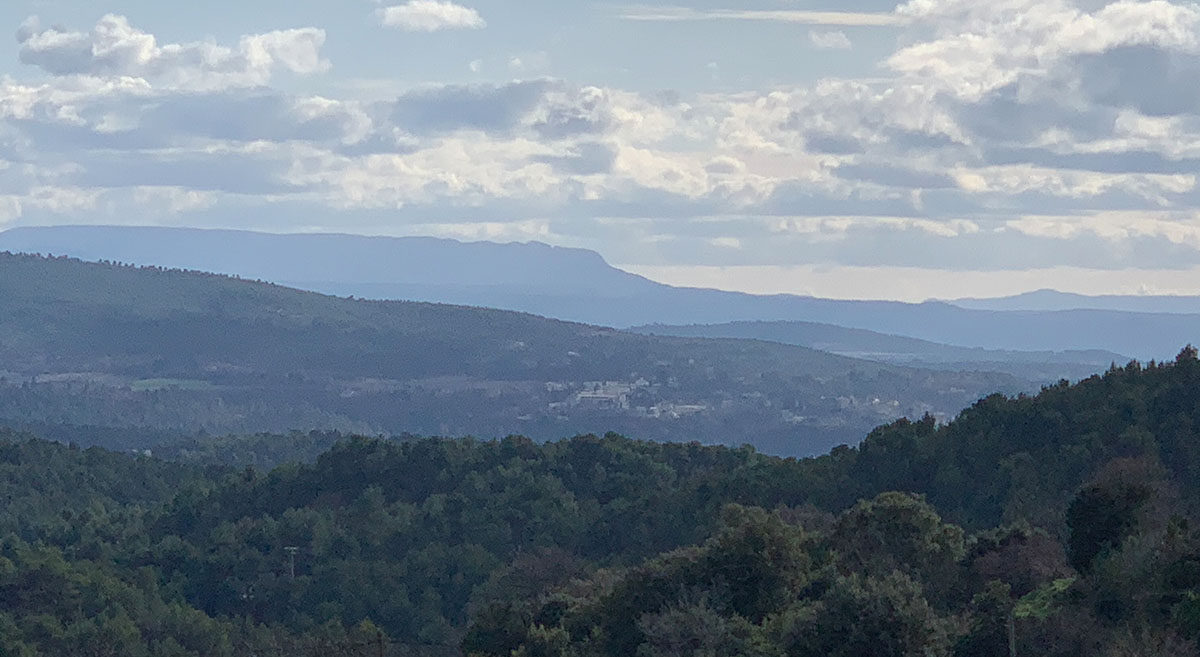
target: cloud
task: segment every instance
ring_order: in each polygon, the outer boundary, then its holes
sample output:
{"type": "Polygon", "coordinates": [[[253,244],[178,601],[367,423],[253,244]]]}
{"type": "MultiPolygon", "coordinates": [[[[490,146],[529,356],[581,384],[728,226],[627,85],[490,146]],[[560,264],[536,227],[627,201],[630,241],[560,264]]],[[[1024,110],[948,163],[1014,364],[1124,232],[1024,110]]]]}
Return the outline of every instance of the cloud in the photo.
{"type": "Polygon", "coordinates": [[[619,17],[626,20],[664,22],[707,21],[721,20],[778,22],[833,26],[898,26],[909,22],[905,16],[889,13],[793,10],[699,9],[677,6],[636,6],[625,9],[619,17]]]}
{"type": "Polygon", "coordinates": [[[1008,0],[1004,2],[979,3],[968,0],[914,0],[898,8],[896,13],[935,30],[935,38],[904,47],[887,59],[887,66],[902,74],[926,80],[963,99],[977,100],[991,91],[1016,84],[1023,89],[1045,85],[1068,91],[1078,76],[1072,65],[1078,56],[1099,56],[1132,48],[1196,54],[1200,47],[1200,8],[1192,5],[1176,4],[1162,0],[1123,0],[1104,4],[1090,12],[1066,0],[1008,0]]]}
{"type": "MultiPolygon", "coordinates": [[[[840,27],[889,26],[905,31],[872,79],[826,78],[813,83],[702,93],[656,93],[552,79],[469,85],[426,85],[369,101],[283,92],[274,78],[281,72],[318,73],[325,67],[320,30],[271,32],[230,43],[165,43],[110,15],[89,32],[43,27],[32,20],[20,29],[21,59],[50,74],[30,83],[0,78],[0,221],[29,222],[64,218],[167,222],[186,212],[188,222],[228,225],[250,216],[257,227],[285,228],[299,216],[314,216],[312,228],[536,239],[598,248],[617,261],[651,263],[881,265],[949,270],[1041,268],[1063,262],[1093,269],[1200,264],[1200,97],[1191,81],[1200,75],[1200,9],[1163,1],[913,0],[892,14],[642,8],[627,10],[630,19],[780,21],[817,26],[808,37],[827,46],[843,45],[840,27]]],[[[503,72],[510,49],[488,58],[487,70],[503,72]]],[[[736,62],[721,60],[722,80],[735,80],[736,62]]]]}
{"type": "Polygon", "coordinates": [[[809,35],[810,44],[819,49],[836,49],[847,50],[852,48],[853,44],[843,31],[824,31],[810,30],[809,35]]]}
{"type": "Polygon", "coordinates": [[[169,88],[212,89],[265,85],[276,71],[284,70],[299,74],[311,74],[328,70],[329,62],[320,56],[326,38],[324,30],[311,28],[276,31],[242,37],[236,48],[207,42],[183,44],[159,44],[155,36],[134,28],[125,17],[111,14],[103,17],[90,32],[81,32],[52,27],[43,29],[35,19],[27,20],[19,32],[20,59],[23,63],[36,66],[55,76],[127,77],[140,79],[169,88]]]}
{"type": "Polygon", "coordinates": [[[511,71],[518,73],[524,73],[544,71],[550,67],[550,61],[548,53],[541,51],[531,52],[511,56],[508,61],[508,66],[511,71]]]}
{"type": "Polygon", "coordinates": [[[476,10],[449,2],[434,0],[412,0],[405,4],[379,9],[377,14],[384,26],[417,32],[431,32],[450,29],[483,29],[487,24],[476,10]]]}
{"type": "Polygon", "coordinates": [[[218,203],[219,196],[215,193],[177,187],[142,187],[134,189],[134,200],[139,206],[158,208],[170,215],[175,215],[209,209],[218,203]]]}
{"type": "Polygon", "coordinates": [[[1119,46],[1100,53],[1082,54],[1075,57],[1069,66],[1078,72],[1081,93],[1102,105],[1119,108],[1133,108],[1148,116],[1169,116],[1183,114],[1200,114],[1200,53],[1173,51],[1158,46],[1144,45],[1119,46]]]}
{"type": "Polygon", "coordinates": [[[490,132],[503,132],[515,129],[538,106],[554,83],[544,80],[515,82],[503,85],[474,85],[470,86],[452,85],[426,88],[405,94],[392,103],[391,118],[400,129],[419,134],[446,132],[464,129],[472,129],[490,132]]]}
{"type": "Polygon", "coordinates": [[[570,174],[579,175],[590,175],[605,174],[611,172],[616,161],[616,153],[610,146],[599,143],[589,143],[585,142],[577,145],[568,153],[561,155],[543,155],[535,156],[533,160],[551,165],[560,170],[570,174]]]}
{"type": "Polygon", "coordinates": [[[295,154],[287,149],[244,148],[237,149],[222,148],[205,151],[170,152],[137,151],[115,154],[96,153],[80,158],[81,171],[70,178],[82,189],[108,189],[162,187],[203,192],[220,192],[249,195],[279,195],[300,192],[301,188],[293,184],[288,178],[295,154]]]}
{"type": "Polygon", "coordinates": [[[835,168],[833,172],[842,179],[863,181],[880,185],[912,189],[953,188],[959,186],[949,173],[942,171],[924,171],[909,167],[886,164],[845,164],[835,168]]]}

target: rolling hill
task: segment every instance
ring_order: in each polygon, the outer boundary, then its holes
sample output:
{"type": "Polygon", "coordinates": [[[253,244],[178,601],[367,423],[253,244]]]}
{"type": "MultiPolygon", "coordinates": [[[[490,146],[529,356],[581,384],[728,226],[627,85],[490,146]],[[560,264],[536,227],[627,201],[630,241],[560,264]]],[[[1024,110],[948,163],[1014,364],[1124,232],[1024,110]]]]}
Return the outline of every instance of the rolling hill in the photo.
{"type": "Polygon", "coordinates": [[[18,425],[46,423],[154,428],[180,433],[335,429],[374,433],[500,436],[518,433],[545,440],[583,432],[615,430],[650,439],[755,445],[776,454],[812,454],[855,439],[882,421],[931,413],[944,417],[987,392],[1026,390],[1030,384],[1005,375],[932,371],[887,365],[762,341],[716,340],[648,336],[505,311],[424,303],[352,300],[210,274],[29,256],[0,255],[0,417],[18,425]]]}

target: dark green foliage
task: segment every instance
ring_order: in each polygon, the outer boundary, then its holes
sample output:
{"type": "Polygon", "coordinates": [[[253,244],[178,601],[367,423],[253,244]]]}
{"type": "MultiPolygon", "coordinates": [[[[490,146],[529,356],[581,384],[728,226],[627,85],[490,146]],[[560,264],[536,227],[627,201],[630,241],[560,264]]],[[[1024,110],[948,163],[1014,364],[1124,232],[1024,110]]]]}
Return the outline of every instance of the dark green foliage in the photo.
{"type": "Polygon", "coordinates": [[[970,609],[971,622],[967,633],[959,639],[953,653],[961,657],[1008,657],[1010,653],[1011,633],[1015,633],[1012,596],[1010,586],[997,581],[992,581],[985,586],[984,590],[974,596],[971,602],[970,609]]]}
{"type": "MultiPolygon", "coordinates": [[[[0,526],[22,540],[57,545],[68,558],[122,582],[155,582],[145,593],[223,624],[224,637],[242,637],[226,625],[238,619],[304,643],[330,627],[349,627],[368,618],[402,642],[444,651],[459,644],[470,609],[497,610],[512,601],[538,595],[603,565],[627,565],[684,544],[700,541],[715,527],[723,500],[742,497],[735,484],[770,459],[749,450],[729,450],[690,445],[637,443],[612,435],[539,445],[521,437],[495,442],[436,440],[385,441],[359,438],[342,441],[311,464],[289,464],[265,473],[252,469],[199,468],[35,441],[0,443],[0,482],[9,497],[0,526]],[[296,547],[294,580],[287,548],[296,547]]],[[[693,577],[719,583],[728,605],[758,615],[766,600],[786,595],[792,583],[781,580],[774,566],[788,562],[787,545],[760,545],[729,512],[726,531],[714,539],[712,556],[693,577]]],[[[61,608],[47,611],[16,595],[19,625],[48,614],[61,619],[61,608]]],[[[769,522],[759,510],[742,510],[747,522],[769,522]]],[[[212,449],[238,451],[237,442],[221,438],[212,449]]],[[[292,440],[302,457],[313,436],[292,440]]],[[[557,621],[549,611],[521,620],[557,621]]],[[[267,439],[250,438],[251,447],[267,439]]]]}
{"type": "Polygon", "coordinates": [[[920,585],[902,574],[895,573],[881,578],[856,576],[838,578],[823,598],[814,605],[810,622],[789,629],[794,633],[785,649],[792,654],[807,657],[937,657],[949,654],[947,622],[939,618],[923,597],[920,585]]]}
{"type": "Polygon", "coordinates": [[[882,576],[895,572],[903,572],[915,581],[926,583],[931,596],[939,600],[951,594],[952,586],[961,579],[958,569],[964,553],[964,536],[961,527],[943,523],[938,513],[920,498],[913,495],[893,492],[882,494],[872,500],[861,502],[844,514],[835,527],[831,537],[832,548],[839,553],[841,569],[848,575],[855,573],[882,576]]]}
{"type": "Polygon", "coordinates": [[[1091,571],[1094,560],[1104,552],[1118,548],[1125,539],[1136,532],[1148,514],[1148,508],[1156,499],[1155,478],[1150,469],[1126,460],[1111,463],[1099,480],[1091,482],[1079,491],[1067,509],[1066,522],[1069,532],[1068,553],[1071,564],[1076,570],[1086,573],[1091,571]]]}
{"type": "Polygon", "coordinates": [[[1200,442],[1196,438],[1200,420],[1200,364],[1192,350],[1184,350],[1175,362],[1117,367],[1071,386],[1066,382],[1045,388],[1039,395],[1012,398],[996,395],[981,400],[941,427],[930,418],[919,421],[902,420],[875,430],[859,446],[834,449],[830,455],[808,461],[795,470],[781,464],[770,478],[778,483],[781,499],[790,504],[810,502],[827,509],[845,509],[862,499],[890,490],[922,494],[948,520],[976,530],[1020,520],[1058,532],[1063,526],[1064,513],[1081,487],[1115,459],[1132,459],[1161,464],[1164,479],[1187,499],[1200,499],[1200,442]]]}
{"type": "Polygon", "coordinates": [[[0,655],[83,654],[194,656],[378,654],[382,632],[387,654],[586,657],[906,655],[984,657],[1016,648],[1021,655],[1192,655],[1200,632],[1200,543],[1191,514],[1200,502],[1200,456],[1188,418],[1200,408],[1200,377],[1187,351],[1174,364],[1122,368],[1076,386],[1054,386],[1036,398],[986,399],[949,425],[909,420],[879,429],[862,446],[803,461],[767,457],[753,450],[636,442],[612,434],[541,444],[518,436],[499,441],[348,438],[311,459],[335,433],[188,440],[171,454],[194,465],[42,442],[11,432],[0,443],[0,655]]]}

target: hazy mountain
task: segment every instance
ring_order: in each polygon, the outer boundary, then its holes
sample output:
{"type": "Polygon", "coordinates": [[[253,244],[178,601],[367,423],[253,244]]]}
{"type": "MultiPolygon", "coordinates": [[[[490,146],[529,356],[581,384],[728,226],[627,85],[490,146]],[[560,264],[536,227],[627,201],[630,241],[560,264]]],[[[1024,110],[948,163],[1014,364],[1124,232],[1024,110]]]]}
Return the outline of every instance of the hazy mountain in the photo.
{"type": "Polygon", "coordinates": [[[630,329],[643,334],[689,337],[755,339],[802,346],[850,357],[927,368],[957,371],[978,370],[1002,372],[1023,378],[1050,382],[1062,379],[1080,379],[1105,370],[1113,364],[1123,364],[1129,361],[1128,357],[1108,351],[1014,351],[959,347],[899,336],[812,322],[761,322],[755,321],[707,325],[651,325],[630,329]]]}
{"type": "Polygon", "coordinates": [[[1143,295],[1106,295],[1092,296],[1061,292],[1054,290],[1044,289],[1012,296],[995,298],[967,298],[951,300],[947,303],[970,309],[1012,311],[1050,311],[1080,309],[1107,310],[1128,312],[1194,314],[1200,313],[1200,297],[1191,296],[1143,295]]]}
{"type": "Polygon", "coordinates": [[[506,307],[489,301],[511,298],[518,304],[522,298],[555,300],[595,296],[629,298],[660,286],[652,281],[609,266],[597,252],[529,243],[462,242],[428,237],[374,237],[339,234],[273,234],[243,231],[148,227],[58,226],[11,229],[0,233],[0,250],[69,256],[92,261],[104,260],[196,270],[263,280],[314,291],[371,298],[389,298],[506,307]]]}
{"type": "Polygon", "coordinates": [[[847,301],[785,295],[765,296],[663,285],[613,268],[594,252],[529,244],[464,243],[430,238],[388,238],[339,235],[276,235],[230,231],[128,227],[15,228],[0,234],[0,250],[63,254],[89,259],[158,265],[232,274],[330,294],[380,299],[404,299],[500,308],[598,325],[624,327],[651,324],[712,324],[746,320],[818,322],[965,347],[1026,351],[1104,350],[1144,359],[1171,358],[1183,344],[1200,341],[1200,314],[1145,313],[1106,309],[1015,311],[966,308],[940,301],[917,304],[880,301],[847,301]]]}
{"type": "Polygon", "coordinates": [[[999,374],[940,372],[893,366],[767,342],[654,337],[504,311],[423,303],[350,300],[210,274],[88,263],[66,258],[0,255],[0,418],[24,425],[49,422],[79,425],[146,427],[182,432],[204,430],[213,433],[301,429],[340,429],[364,432],[499,436],[518,433],[541,439],[613,430],[648,439],[754,444],[774,453],[809,454],[857,439],[882,421],[929,412],[945,417],[988,392],[1030,389],[1029,383],[999,374]]]}

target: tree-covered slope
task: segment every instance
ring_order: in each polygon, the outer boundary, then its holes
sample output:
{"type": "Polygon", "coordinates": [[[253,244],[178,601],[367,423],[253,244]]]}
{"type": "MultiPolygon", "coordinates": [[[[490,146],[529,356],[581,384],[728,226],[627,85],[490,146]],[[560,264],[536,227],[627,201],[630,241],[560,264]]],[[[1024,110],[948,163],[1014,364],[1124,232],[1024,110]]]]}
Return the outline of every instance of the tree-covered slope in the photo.
{"type": "MultiPolygon", "coordinates": [[[[0,540],[0,655],[73,654],[86,648],[131,655],[376,655],[382,637],[386,654],[591,655],[926,655],[968,657],[1011,654],[1068,655],[1193,655],[1200,632],[1200,539],[1193,528],[1200,494],[1196,422],[1200,413],[1200,361],[1187,349],[1173,363],[1122,367],[1076,385],[1054,386],[1033,397],[986,398],[943,427],[927,420],[882,426],[862,443],[816,459],[783,459],[744,449],[636,442],[610,434],[542,444],[516,437],[500,441],[426,439],[342,441],[312,462],[269,470],[186,466],[11,437],[0,441],[0,475],[10,500],[0,540]]],[[[265,461],[287,460],[265,436],[214,439],[211,455],[262,454],[265,461]]],[[[292,436],[298,459],[332,435],[292,436]]],[[[200,440],[185,450],[204,453],[200,440]]]]}
{"type": "Polygon", "coordinates": [[[1200,362],[1189,348],[1174,363],[1124,367],[1074,386],[1058,385],[1035,397],[985,399],[946,426],[905,422],[879,429],[860,446],[803,462],[768,460],[736,488],[775,511],[727,507],[719,527],[702,543],[662,553],[630,568],[600,570],[588,578],[544,586],[531,593],[497,597],[475,614],[464,641],[465,654],[489,657],[535,654],[556,657],[706,655],[829,657],[916,655],[941,657],[1068,656],[1191,657],[1200,653],[1200,533],[1197,528],[1200,390],[1200,362]]]}
{"type": "Polygon", "coordinates": [[[972,405],[949,424],[901,421],[875,430],[859,446],[835,449],[831,455],[810,461],[791,485],[811,491],[810,500],[827,508],[843,508],[880,491],[901,490],[925,494],[934,505],[954,521],[978,528],[1023,518],[1050,528],[1061,527],[1066,506],[1077,487],[1114,458],[1148,459],[1160,466],[1188,504],[1200,503],[1200,363],[1189,346],[1172,363],[1128,364],[1070,386],[1067,382],[1045,388],[1037,395],[1008,398],[995,394],[972,405]]]}
{"type": "Polygon", "coordinates": [[[925,412],[950,413],[983,393],[1020,390],[1022,383],[1006,375],[925,371],[839,357],[813,350],[761,342],[654,337],[488,309],[405,302],[374,302],[325,296],[272,285],[199,273],[0,254],[0,418],[17,423],[59,422],[80,425],[142,427],[209,433],[334,429],[363,432],[498,436],[519,433],[545,439],[599,429],[623,431],[643,438],[738,444],[749,441],[775,453],[810,454],[853,439],[879,422],[925,412]]]}

